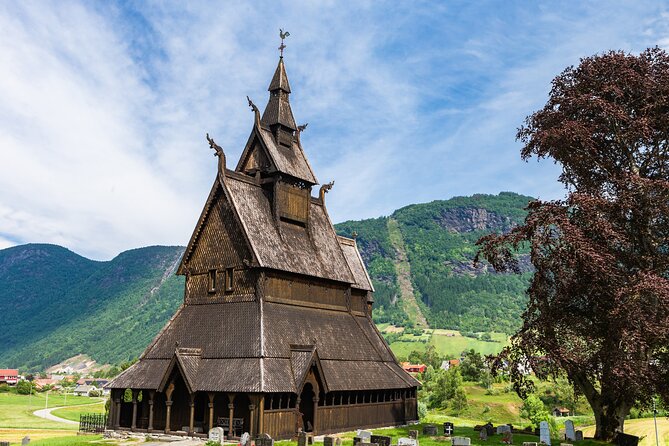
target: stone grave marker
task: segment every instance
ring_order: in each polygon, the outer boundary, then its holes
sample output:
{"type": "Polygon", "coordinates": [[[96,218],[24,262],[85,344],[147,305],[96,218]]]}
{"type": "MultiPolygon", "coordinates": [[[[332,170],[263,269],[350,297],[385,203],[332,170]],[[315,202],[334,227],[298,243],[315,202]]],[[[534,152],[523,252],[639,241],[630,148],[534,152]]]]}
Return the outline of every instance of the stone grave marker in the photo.
{"type": "Polygon", "coordinates": [[[437,436],[438,434],[438,430],[436,425],[432,424],[427,424],[423,426],[423,432],[422,430],[423,435],[433,436],[437,436]]]}
{"type": "Polygon", "coordinates": [[[244,432],[240,438],[240,442],[241,446],[245,446],[249,445],[250,437],[249,433],[248,432],[244,432]]]}
{"type": "Polygon", "coordinates": [[[471,446],[471,442],[470,438],[466,437],[452,437],[452,445],[455,446],[471,446]]]}
{"type": "Polygon", "coordinates": [[[572,420],[566,420],[565,423],[565,439],[571,441],[575,441],[576,437],[574,426],[574,424],[572,420]]]}
{"type": "Polygon", "coordinates": [[[416,430],[409,430],[408,432],[409,438],[413,439],[417,439],[418,435],[418,431],[416,430]]]}
{"type": "Polygon", "coordinates": [[[509,430],[503,432],[502,437],[502,443],[505,444],[509,445],[513,444],[513,432],[512,434],[510,427],[509,430]]]}
{"type": "Polygon", "coordinates": [[[536,442],[523,442],[523,446],[538,446],[538,443],[536,442]]]}
{"type": "Polygon", "coordinates": [[[370,443],[372,435],[372,431],[362,430],[357,430],[357,437],[361,438],[363,443],[370,443]]]}
{"type": "MultiPolygon", "coordinates": [[[[298,446],[307,446],[307,436],[306,432],[302,431],[301,430],[298,434],[298,440],[297,442],[298,446]]],[[[354,445],[355,443],[355,437],[354,439],[354,445]]]]}
{"type": "Polygon", "coordinates": [[[507,425],[501,425],[496,428],[496,432],[497,434],[501,434],[512,431],[511,430],[511,427],[507,425]]]}
{"type": "Polygon", "coordinates": [[[583,436],[583,432],[581,430],[577,430],[576,432],[575,430],[575,441],[582,441],[584,437],[583,436]]]}
{"type": "Polygon", "coordinates": [[[573,444],[565,443],[560,443],[560,446],[574,446],[573,444]]]}
{"type": "Polygon", "coordinates": [[[448,436],[452,436],[454,432],[454,427],[453,423],[449,422],[445,422],[444,424],[443,422],[444,435],[448,436]]]}
{"type": "Polygon", "coordinates": [[[550,430],[547,422],[545,421],[541,421],[540,424],[540,443],[542,443],[551,446],[550,430]]]}
{"type": "Polygon", "coordinates": [[[479,432],[479,439],[483,441],[487,441],[488,437],[488,433],[487,429],[483,428],[481,428],[479,432]]]}
{"type": "Polygon", "coordinates": [[[377,444],[380,446],[391,446],[392,439],[388,436],[376,435],[372,435],[370,440],[372,444],[377,444]]]}
{"type": "Polygon", "coordinates": [[[639,441],[639,437],[623,433],[617,433],[614,439],[614,443],[620,446],[638,446],[639,441]]]}
{"type": "Polygon", "coordinates": [[[28,436],[26,436],[22,439],[21,444],[23,446],[25,446],[30,444],[30,437],[28,436]]]}
{"type": "Polygon", "coordinates": [[[483,428],[486,429],[488,437],[491,437],[493,434],[494,436],[494,431],[495,431],[493,426],[492,423],[488,423],[484,425],[483,428]]]}
{"type": "Polygon", "coordinates": [[[274,440],[269,435],[265,433],[257,437],[255,442],[256,446],[274,446],[274,440]]]}
{"type": "Polygon", "coordinates": [[[418,440],[414,438],[409,438],[401,437],[403,438],[398,438],[398,446],[418,446],[418,440]]]}
{"type": "Polygon", "coordinates": [[[334,438],[336,437],[328,436],[324,436],[323,442],[323,446],[334,446],[334,438]]]}
{"type": "Polygon", "coordinates": [[[224,439],[224,429],[221,427],[215,427],[209,430],[208,440],[213,441],[221,443],[224,439]]]}
{"type": "MultiPolygon", "coordinates": [[[[353,437],[353,445],[355,446],[361,443],[362,443],[362,438],[357,436],[353,437]]],[[[298,446],[300,446],[299,444],[298,446]]]]}

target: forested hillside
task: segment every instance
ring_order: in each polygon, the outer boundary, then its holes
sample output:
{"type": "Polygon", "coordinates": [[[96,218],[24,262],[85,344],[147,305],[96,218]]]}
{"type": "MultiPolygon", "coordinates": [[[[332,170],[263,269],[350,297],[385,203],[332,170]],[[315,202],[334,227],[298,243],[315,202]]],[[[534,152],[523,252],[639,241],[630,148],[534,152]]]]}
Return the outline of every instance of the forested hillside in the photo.
{"type": "Polygon", "coordinates": [[[523,275],[497,274],[489,267],[474,268],[472,263],[476,250],[475,241],[486,233],[507,231],[523,220],[526,214],[524,209],[532,198],[504,191],[498,195],[477,195],[408,206],[395,211],[391,216],[360,221],[349,221],[336,225],[339,232],[349,236],[356,232],[358,243],[376,287],[376,321],[403,325],[411,324],[402,308],[395,264],[399,255],[393,245],[389,229],[396,224],[399,228],[410,266],[415,297],[431,327],[456,329],[464,331],[496,331],[511,333],[519,326],[520,316],[526,302],[525,294],[530,274],[528,264],[523,275]]]}
{"type": "MultiPolygon", "coordinates": [[[[40,244],[29,244],[0,250],[0,302],[3,329],[0,333],[0,367],[18,367],[23,370],[40,369],[81,353],[87,354],[100,363],[117,363],[138,356],[172,315],[183,299],[183,278],[175,276],[174,272],[184,248],[156,246],[125,251],[109,262],[91,261],[59,246],[40,244]]],[[[387,217],[336,224],[339,234],[350,236],[357,232],[358,245],[376,288],[374,317],[376,321],[408,326],[427,321],[432,328],[450,328],[473,332],[492,331],[511,333],[519,324],[519,316],[526,302],[524,295],[530,272],[522,276],[496,274],[486,267],[475,269],[472,265],[476,240],[487,232],[508,230],[525,217],[524,207],[531,198],[511,193],[495,195],[478,195],[403,207],[387,217]]]]}

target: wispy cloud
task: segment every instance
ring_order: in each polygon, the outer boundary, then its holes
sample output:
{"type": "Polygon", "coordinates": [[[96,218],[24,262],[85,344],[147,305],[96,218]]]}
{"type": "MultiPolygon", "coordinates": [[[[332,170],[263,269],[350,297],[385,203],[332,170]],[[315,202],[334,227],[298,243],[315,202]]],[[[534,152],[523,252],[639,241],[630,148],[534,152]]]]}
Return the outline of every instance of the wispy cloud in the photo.
{"type": "Polygon", "coordinates": [[[0,5],[0,67],[0,240],[0,248],[23,242],[55,242],[94,258],[108,258],[125,249],[148,244],[185,244],[215,175],[216,163],[205,143],[204,133],[209,131],[226,150],[230,164],[237,162],[253,120],[244,100],[247,94],[263,107],[267,99],[266,88],[276,63],[279,26],[290,30],[286,60],[293,93],[291,100],[297,120],[311,123],[302,140],[319,179],[337,181],[327,201],[333,221],[379,216],[409,203],[466,194],[510,190],[551,199],[563,193],[555,180],[557,168],[549,163],[522,163],[513,135],[524,117],[545,102],[551,77],[580,57],[616,47],[634,52],[669,40],[666,12],[661,3],[596,5],[509,2],[492,4],[414,2],[410,5],[372,2],[305,2],[219,3],[136,3],[24,2],[0,5]]]}

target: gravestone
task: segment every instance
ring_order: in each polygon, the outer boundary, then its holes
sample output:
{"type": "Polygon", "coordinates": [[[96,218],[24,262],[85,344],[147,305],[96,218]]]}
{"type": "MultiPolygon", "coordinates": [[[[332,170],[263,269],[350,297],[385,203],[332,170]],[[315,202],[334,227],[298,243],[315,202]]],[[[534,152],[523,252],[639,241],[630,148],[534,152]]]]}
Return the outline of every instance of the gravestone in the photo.
{"type": "Polygon", "coordinates": [[[506,432],[510,432],[511,431],[511,427],[507,425],[501,425],[497,427],[496,432],[498,434],[502,434],[506,432]]]}
{"type": "Polygon", "coordinates": [[[245,446],[249,445],[250,436],[248,432],[246,432],[241,436],[240,440],[240,444],[241,446],[245,446]]]}
{"type": "Polygon", "coordinates": [[[363,443],[370,443],[372,435],[372,431],[362,430],[357,430],[357,437],[361,438],[363,443]]]}
{"type": "Polygon", "coordinates": [[[323,440],[323,446],[334,446],[334,441],[335,437],[329,436],[325,436],[323,440]]]}
{"type": "Polygon", "coordinates": [[[482,427],[485,429],[486,429],[488,437],[494,435],[494,429],[493,424],[489,422],[482,427]]]}
{"type": "Polygon", "coordinates": [[[28,436],[26,436],[22,439],[21,444],[23,446],[25,446],[30,444],[30,437],[28,436]]]}
{"type": "Polygon", "coordinates": [[[220,443],[224,440],[224,429],[221,427],[215,427],[211,429],[210,428],[208,438],[210,441],[214,441],[220,443]]]}
{"type": "MultiPolygon", "coordinates": [[[[301,431],[299,432],[298,433],[298,437],[297,442],[298,446],[307,446],[307,436],[306,432],[302,431],[301,431]]],[[[355,443],[355,437],[354,439],[354,445],[355,443]]]]}
{"type": "Polygon", "coordinates": [[[504,431],[502,435],[502,443],[505,444],[509,445],[513,444],[513,435],[511,431],[511,429],[507,430],[509,431],[504,431]]]}
{"type": "Polygon", "coordinates": [[[455,446],[471,446],[471,442],[470,438],[466,437],[452,437],[452,445],[455,446]]]}
{"type": "Polygon", "coordinates": [[[409,430],[408,433],[409,438],[413,439],[417,439],[418,435],[418,431],[416,430],[409,430]]]}
{"type": "Polygon", "coordinates": [[[574,428],[574,424],[572,420],[566,420],[565,423],[565,439],[567,440],[574,441],[576,438],[575,430],[574,428]]]}
{"type": "Polygon", "coordinates": [[[523,446],[538,446],[538,443],[536,442],[523,442],[523,446]]]}
{"type": "Polygon", "coordinates": [[[487,441],[488,438],[487,429],[483,428],[481,428],[479,432],[479,439],[483,441],[487,441]]]}
{"type": "Polygon", "coordinates": [[[373,444],[377,444],[380,446],[391,446],[391,441],[392,441],[391,437],[387,436],[377,435],[372,435],[371,438],[371,443],[373,444]]]}
{"type": "Polygon", "coordinates": [[[448,436],[452,436],[452,435],[454,432],[454,427],[453,423],[449,422],[445,422],[444,424],[443,422],[444,435],[448,436]]]}
{"type": "Polygon", "coordinates": [[[560,446],[574,446],[573,444],[565,443],[560,443],[560,446]]]}
{"type": "MultiPolygon", "coordinates": [[[[355,446],[361,443],[362,443],[362,439],[363,438],[357,436],[353,437],[353,445],[355,446]]],[[[298,446],[302,446],[300,445],[298,444],[298,446]]]]}
{"type": "Polygon", "coordinates": [[[398,446],[418,446],[418,440],[414,438],[409,438],[401,437],[403,438],[398,438],[398,446]]]}
{"type": "Polygon", "coordinates": [[[638,446],[639,441],[639,437],[623,433],[617,433],[614,439],[614,443],[619,446],[638,446]]]}
{"type": "Polygon", "coordinates": [[[583,432],[581,430],[577,430],[576,432],[575,430],[575,441],[582,441],[583,439],[583,432]]]}
{"type": "Polygon", "coordinates": [[[437,436],[438,434],[438,430],[436,425],[432,424],[427,424],[423,426],[423,435],[433,436],[437,436]]]}
{"type": "Polygon", "coordinates": [[[258,446],[274,446],[274,440],[269,435],[265,433],[266,434],[262,434],[256,438],[255,445],[258,446]]]}
{"type": "Polygon", "coordinates": [[[540,424],[540,443],[542,443],[551,446],[550,430],[547,422],[545,421],[541,421],[540,424]]]}

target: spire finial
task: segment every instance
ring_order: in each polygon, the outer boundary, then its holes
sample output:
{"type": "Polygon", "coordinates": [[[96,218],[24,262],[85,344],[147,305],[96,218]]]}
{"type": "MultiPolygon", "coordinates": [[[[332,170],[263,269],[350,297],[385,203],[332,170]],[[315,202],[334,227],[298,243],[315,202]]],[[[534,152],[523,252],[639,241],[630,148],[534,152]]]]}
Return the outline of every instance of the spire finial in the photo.
{"type": "Polygon", "coordinates": [[[279,35],[281,39],[281,43],[279,47],[280,55],[281,59],[283,56],[283,52],[286,47],[283,40],[291,34],[287,31],[284,32],[281,28],[280,31],[279,35]]]}

